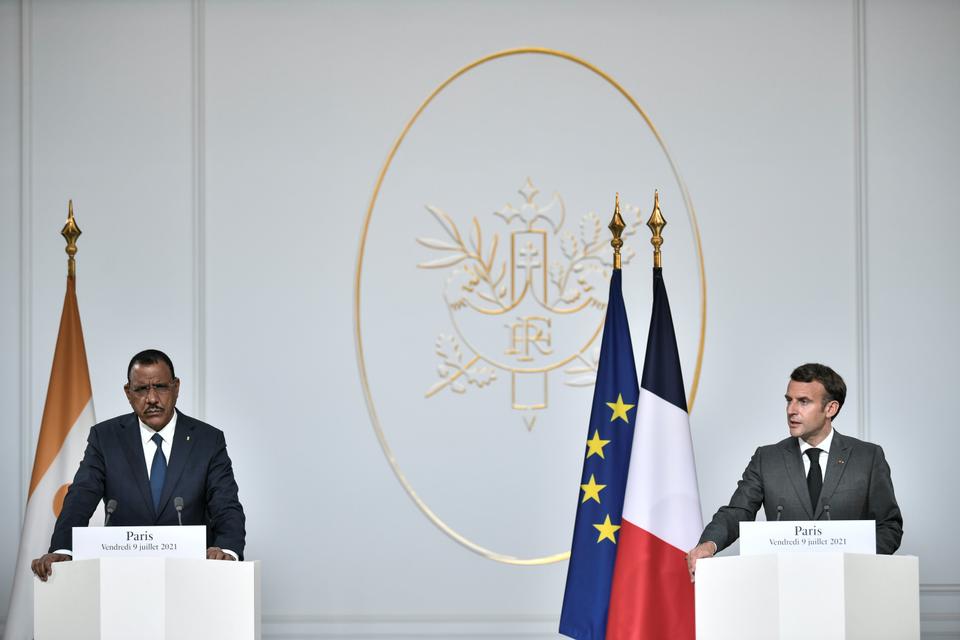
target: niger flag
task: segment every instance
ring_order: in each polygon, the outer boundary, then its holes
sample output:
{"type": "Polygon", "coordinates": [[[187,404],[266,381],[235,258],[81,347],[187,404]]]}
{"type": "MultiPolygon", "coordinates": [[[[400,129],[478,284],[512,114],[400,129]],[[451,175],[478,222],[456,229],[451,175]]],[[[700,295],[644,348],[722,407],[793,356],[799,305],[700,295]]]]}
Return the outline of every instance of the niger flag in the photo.
{"type": "Polygon", "coordinates": [[[82,458],[89,429],[95,422],[91,386],[77,301],[75,277],[68,276],[65,298],[35,457],[21,536],[12,594],[4,635],[5,640],[28,640],[33,637],[33,577],[30,567],[31,560],[47,552],[56,519],[61,509],[66,492],[82,458]]]}

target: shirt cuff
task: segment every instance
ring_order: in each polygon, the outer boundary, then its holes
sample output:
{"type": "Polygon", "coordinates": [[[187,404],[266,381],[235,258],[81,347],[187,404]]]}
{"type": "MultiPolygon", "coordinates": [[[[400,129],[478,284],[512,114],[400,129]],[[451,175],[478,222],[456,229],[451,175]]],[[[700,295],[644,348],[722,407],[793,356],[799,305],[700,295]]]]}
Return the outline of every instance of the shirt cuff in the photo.
{"type": "Polygon", "coordinates": [[[231,555],[235,560],[239,561],[239,557],[238,554],[231,550],[227,549],[220,549],[225,553],[231,555]]]}

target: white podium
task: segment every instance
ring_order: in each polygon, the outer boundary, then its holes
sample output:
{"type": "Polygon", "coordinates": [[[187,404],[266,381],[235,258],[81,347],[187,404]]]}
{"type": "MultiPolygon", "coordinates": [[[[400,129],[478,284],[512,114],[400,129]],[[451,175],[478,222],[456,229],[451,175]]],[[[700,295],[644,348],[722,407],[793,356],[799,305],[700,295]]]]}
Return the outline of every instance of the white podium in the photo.
{"type": "Polygon", "coordinates": [[[787,554],[708,558],[697,561],[695,590],[697,639],[702,640],[728,639],[747,640],[793,639],[866,640],[919,640],[919,566],[917,557],[834,553],[791,553],[787,554]]]}
{"type": "Polygon", "coordinates": [[[35,580],[34,602],[35,640],[128,640],[135,638],[146,640],[239,640],[244,639],[259,640],[261,636],[260,577],[259,562],[242,562],[152,558],[102,558],[53,564],[53,573],[46,583],[35,580]]]}

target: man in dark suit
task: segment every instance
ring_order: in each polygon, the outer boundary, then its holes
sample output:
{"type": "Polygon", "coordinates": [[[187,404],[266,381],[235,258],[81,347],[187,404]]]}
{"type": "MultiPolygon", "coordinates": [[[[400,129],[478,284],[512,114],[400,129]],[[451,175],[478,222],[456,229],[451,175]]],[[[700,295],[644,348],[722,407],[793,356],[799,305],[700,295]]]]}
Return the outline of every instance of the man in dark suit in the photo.
{"type": "Polygon", "coordinates": [[[728,505],[720,508],[703,532],[698,545],[687,554],[688,567],[693,581],[696,560],[713,555],[733,543],[739,536],[739,522],[754,520],[762,503],[768,520],[813,520],[830,518],[836,520],[875,519],[877,553],[892,554],[899,548],[902,536],[902,518],[895,496],[889,469],[881,447],[836,432],[831,426],[845,399],[846,385],[840,376],[827,366],[819,364],[804,364],[793,371],[785,396],[790,437],[775,444],[758,448],[749,463],[728,505]]]}
{"type": "Polygon", "coordinates": [[[110,419],[91,428],[84,457],[66,496],[55,526],[49,552],[31,563],[34,573],[44,582],[52,571],[52,563],[71,559],[73,526],[86,526],[101,501],[116,500],[116,508],[110,519],[110,526],[178,525],[174,497],[183,498],[182,523],[207,525],[207,559],[241,560],[245,542],[245,519],[223,434],[220,430],[176,411],[180,380],[175,377],[172,362],[165,353],[149,349],[135,355],[128,366],[128,383],[123,387],[134,413],[110,419]]]}

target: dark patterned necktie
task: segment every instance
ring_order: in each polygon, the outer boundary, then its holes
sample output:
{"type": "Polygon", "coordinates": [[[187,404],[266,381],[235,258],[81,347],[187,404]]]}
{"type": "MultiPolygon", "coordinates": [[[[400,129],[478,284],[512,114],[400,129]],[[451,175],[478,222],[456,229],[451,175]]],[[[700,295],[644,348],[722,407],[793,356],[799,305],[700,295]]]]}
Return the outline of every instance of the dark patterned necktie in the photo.
{"type": "Polygon", "coordinates": [[[823,450],[816,448],[811,448],[805,452],[810,460],[810,469],[807,478],[807,483],[811,501],[814,510],[815,512],[822,488],[823,480],[822,471],[819,461],[819,457],[823,450]]]}

